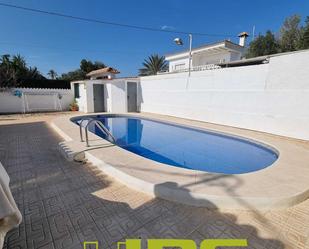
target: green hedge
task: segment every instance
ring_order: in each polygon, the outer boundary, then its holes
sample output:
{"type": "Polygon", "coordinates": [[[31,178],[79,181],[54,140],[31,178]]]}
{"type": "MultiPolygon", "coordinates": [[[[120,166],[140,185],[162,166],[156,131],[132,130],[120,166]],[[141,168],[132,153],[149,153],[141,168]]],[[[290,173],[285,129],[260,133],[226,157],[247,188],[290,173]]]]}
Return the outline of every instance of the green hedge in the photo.
{"type": "Polygon", "coordinates": [[[41,80],[27,80],[19,83],[17,87],[26,88],[38,88],[51,89],[49,88],[58,89],[70,89],[70,81],[62,80],[57,80],[43,79],[41,80]]]}

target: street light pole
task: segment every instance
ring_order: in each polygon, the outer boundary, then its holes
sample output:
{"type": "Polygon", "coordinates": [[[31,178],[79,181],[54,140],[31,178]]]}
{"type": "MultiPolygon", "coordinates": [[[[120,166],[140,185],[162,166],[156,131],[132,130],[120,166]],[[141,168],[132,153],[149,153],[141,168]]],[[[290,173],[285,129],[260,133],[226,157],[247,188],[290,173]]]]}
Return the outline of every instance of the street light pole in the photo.
{"type": "MultiPolygon", "coordinates": [[[[188,34],[189,36],[189,63],[188,68],[189,74],[188,76],[192,75],[191,74],[191,70],[192,54],[192,34],[188,34]]],[[[183,42],[181,38],[175,38],[174,41],[177,45],[181,45],[182,47],[183,43],[183,42]]]]}
{"type": "Polygon", "coordinates": [[[189,34],[189,65],[188,70],[189,68],[188,72],[189,70],[189,77],[191,74],[191,69],[192,55],[192,34],[189,34]]]}

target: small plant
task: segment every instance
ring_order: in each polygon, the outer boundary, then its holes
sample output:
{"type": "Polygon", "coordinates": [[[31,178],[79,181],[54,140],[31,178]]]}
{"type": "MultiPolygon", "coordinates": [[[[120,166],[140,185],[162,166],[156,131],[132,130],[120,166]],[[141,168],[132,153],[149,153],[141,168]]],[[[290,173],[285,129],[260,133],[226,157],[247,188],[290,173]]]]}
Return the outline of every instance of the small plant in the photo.
{"type": "Polygon", "coordinates": [[[78,111],[79,109],[79,107],[75,99],[69,106],[71,111],[78,111]]]}

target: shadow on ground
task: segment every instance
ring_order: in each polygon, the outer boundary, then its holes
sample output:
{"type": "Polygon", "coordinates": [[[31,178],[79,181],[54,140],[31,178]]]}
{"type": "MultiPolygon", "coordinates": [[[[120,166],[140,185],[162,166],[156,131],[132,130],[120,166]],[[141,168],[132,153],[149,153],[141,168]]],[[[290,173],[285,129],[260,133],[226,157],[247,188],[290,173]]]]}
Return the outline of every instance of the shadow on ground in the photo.
{"type": "MultiPolygon", "coordinates": [[[[215,205],[210,202],[206,203],[209,208],[200,208],[182,205],[169,201],[150,197],[130,189],[105,175],[91,164],[83,164],[66,161],[58,151],[58,144],[62,139],[44,122],[32,123],[0,126],[0,160],[10,175],[12,192],[23,215],[23,222],[19,227],[13,230],[6,236],[4,249],[21,248],[55,248],[75,249],[82,248],[82,241],[99,241],[99,249],[116,248],[116,242],[131,238],[182,238],[193,239],[199,244],[201,240],[208,238],[241,238],[248,239],[249,248],[281,249],[285,247],[280,240],[262,238],[259,234],[257,228],[251,225],[237,223],[237,216],[220,211],[215,205]]],[[[178,186],[177,183],[168,182],[156,186],[156,192],[166,186],[179,189],[189,198],[193,198],[184,186],[178,186]]],[[[216,179],[206,179],[215,183],[216,179]]]]}

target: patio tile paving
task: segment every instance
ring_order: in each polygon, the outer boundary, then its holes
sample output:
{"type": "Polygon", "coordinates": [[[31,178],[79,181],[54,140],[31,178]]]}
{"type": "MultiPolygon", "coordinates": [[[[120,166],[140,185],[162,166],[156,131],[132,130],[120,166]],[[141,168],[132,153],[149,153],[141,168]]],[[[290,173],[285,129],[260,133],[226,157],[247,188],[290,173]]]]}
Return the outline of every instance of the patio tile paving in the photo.
{"type": "Polygon", "coordinates": [[[7,234],[4,249],[21,248],[33,248],[74,249],[83,248],[82,241],[99,241],[100,248],[116,248],[117,241],[123,241],[127,238],[186,238],[194,240],[198,243],[205,238],[248,238],[249,248],[281,249],[285,248],[298,249],[308,249],[309,221],[309,200],[291,208],[282,210],[250,211],[224,210],[191,207],[151,197],[131,189],[104,174],[93,165],[66,161],[58,151],[58,143],[62,140],[49,126],[48,122],[53,116],[43,114],[24,117],[15,114],[14,120],[5,121],[5,116],[0,117],[0,160],[10,175],[12,192],[23,216],[23,221],[21,225],[7,234]]]}

